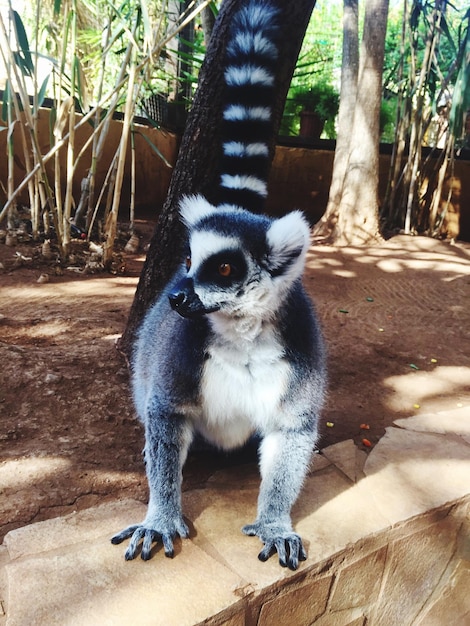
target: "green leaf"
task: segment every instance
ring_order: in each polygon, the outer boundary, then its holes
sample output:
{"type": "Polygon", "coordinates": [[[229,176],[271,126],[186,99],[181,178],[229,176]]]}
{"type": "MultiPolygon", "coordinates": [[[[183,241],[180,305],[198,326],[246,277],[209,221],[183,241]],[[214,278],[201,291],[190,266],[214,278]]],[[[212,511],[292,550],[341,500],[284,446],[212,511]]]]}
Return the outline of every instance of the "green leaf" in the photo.
{"type": "Polygon", "coordinates": [[[28,38],[21,18],[17,12],[12,10],[19,49],[15,56],[17,64],[18,64],[24,75],[32,76],[34,70],[34,66],[31,55],[28,38]]]}
{"type": "Polygon", "coordinates": [[[3,93],[2,106],[2,112],[1,117],[2,121],[7,122],[8,120],[8,107],[11,106],[11,96],[10,83],[7,79],[3,93]]]}
{"type": "Polygon", "coordinates": [[[152,29],[149,14],[148,8],[146,0],[140,0],[140,7],[142,11],[142,18],[144,33],[144,39],[147,45],[150,49],[152,41],[152,29]]]}
{"type": "Polygon", "coordinates": [[[441,28],[443,32],[444,32],[446,36],[453,55],[455,56],[457,55],[457,51],[452,35],[451,35],[447,21],[444,16],[442,16],[441,21],[441,28]]]}
{"type": "Polygon", "coordinates": [[[449,122],[452,133],[456,139],[460,139],[463,133],[464,121],[466,112],[470,109],[470,30],[467,35],[466,49],[461,61],[460,67],[454,88],[449,122]]]}
{"type": "Polygon", "coordinates": [[[418,2],[414,2],[413,4],[413,8],[410,17],[410,27],[412,30],[416,30],[418,26],[422,8],[420,3],[418,2]]]}
{"type": "Polygon", "coordinates": [[[74,55],[75,76],[77,100],[78,100],[82,113],[87,111],[89,107],[86,80],[82,65],[78,56],[74,55]]]}
{"type": "Polygon", "coordinates": [[[208,6],[212,12],[215,18],[216,16],[217,18],[219,12],[216,4],[213,0],[208,6]]]}
{"type": "Polygon", "coordinates": [[[44,100],[48,82],[49,78],[50,75],[47,75],[42,84],[39,90],[38,95],[38,106],[41,107],[44,100]]]}
{"type": "MultiPolygon", "coordinates": [[[[71,31],[73,27],[72,22],[74,18],[73,11],[69,11],[68,15],[63,27],[63,33],[62,37],[64,42],[68,42],[71,31]]],[[[64,73],[67,61],[67,45],[64,45],[63,48],[60,70],[61,73],[64,73]]],[[[72,91],[74,87],[72,84],[72,91]]]]}
{"type": "Polygon", "coordinates": [[[149,145],[155,154],[161,158],[161,159],[167,167],[172,168],[173,168],[173,166],[165,157],[152,141],[144,134],[140,132],[136,131],[135,130],[136,134],[137,134],[141,135],[149,145]]]}

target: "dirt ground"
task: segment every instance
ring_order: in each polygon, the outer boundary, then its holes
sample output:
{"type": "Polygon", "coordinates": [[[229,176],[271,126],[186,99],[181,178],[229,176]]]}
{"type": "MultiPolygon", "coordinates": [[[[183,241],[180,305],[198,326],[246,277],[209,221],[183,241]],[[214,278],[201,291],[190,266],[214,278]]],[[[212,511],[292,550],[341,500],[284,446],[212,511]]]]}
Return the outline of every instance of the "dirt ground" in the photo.
{"type": "MultiPolygon", "coordinates": [[[[122,356],[115,350],[115,340],[122,333],[144,258],[143,253],[124,255],[116,273],[83,274],[73,269],[56,270],[55,261],[41,261],[31,244],[0,245],[0,502],[0,537],[13,528],[78,510],[118,497],[148,497],[142,460],[143,432],[134,416],[128,386],[128,372],[122,356]],[[46,282],[37,282],[41,274],[47,274],[46,282]]],[[[452,244],[424,238],[399,236],[379,246],[364,248],[313,247],[309,253],[305,283],[316,303],[328,345],[330,378],[329,398],[323,417],[321,447],[350,438],[367,451],[364,438],[373,446],[396,418],[470,405],[470,243],[452,244]]],[[[239,461],[207,453],[190,456],[185,474],[184,488],[194,485],[217,466],[239,461]]],[[[148,222],[138,223],[143,248],[154,226],[148,222]]]]}

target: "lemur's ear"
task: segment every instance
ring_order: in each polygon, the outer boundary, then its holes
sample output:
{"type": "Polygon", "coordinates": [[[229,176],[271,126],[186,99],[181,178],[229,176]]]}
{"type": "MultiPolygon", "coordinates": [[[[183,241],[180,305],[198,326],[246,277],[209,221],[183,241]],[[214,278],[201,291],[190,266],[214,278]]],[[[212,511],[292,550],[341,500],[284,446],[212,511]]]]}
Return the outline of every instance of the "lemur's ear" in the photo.
{"type": "Polygon", "coordinates": [[[268,261],[268,269],[273,277],[284,275],[294,279],[301,275],[304,266],[305,256],[309,246],[310,238],[310,231],[308,223],[300,211],[294,211],[279,219],[276,219],[268,229],[266,237],[269,250],[268,261]]]}
{"type": "Polygon", "coordinates": [[[185,224],[188,228],[192,227],[202,219],[216,212],[218,209],[211,204],[201,195],[193,195],[191,196],[185,196],[181,199],[179,204],[180,214],[185,224]]]}

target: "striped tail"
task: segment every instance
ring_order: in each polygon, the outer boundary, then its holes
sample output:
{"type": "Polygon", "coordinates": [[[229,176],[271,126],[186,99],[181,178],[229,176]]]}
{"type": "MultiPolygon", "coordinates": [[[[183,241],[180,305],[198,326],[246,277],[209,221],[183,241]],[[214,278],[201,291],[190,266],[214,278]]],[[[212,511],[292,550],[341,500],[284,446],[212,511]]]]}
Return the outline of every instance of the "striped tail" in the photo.
{"type": "Polygon", "coordinates": [[[234,17],[231,35],[226,51],[225,68],[225,106],[223,112],[222,137],[222,149],[219,204],[241,207],[256,212],[262,212],[267,194],[267,179],[270,163],[268,144],[272,137],[272,105],[274,98],[275,71],[278,58],[277,38],[279,33],[278,10],[269,0],[249,0],[234,17]]]}

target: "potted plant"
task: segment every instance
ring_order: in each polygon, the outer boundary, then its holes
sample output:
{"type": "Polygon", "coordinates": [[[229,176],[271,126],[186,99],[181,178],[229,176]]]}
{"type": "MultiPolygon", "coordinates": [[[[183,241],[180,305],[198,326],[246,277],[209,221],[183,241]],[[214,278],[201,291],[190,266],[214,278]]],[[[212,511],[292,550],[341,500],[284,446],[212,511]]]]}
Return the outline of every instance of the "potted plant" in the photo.
{"type": "Polygon", "coordinates": [[[308,87],[298,87],[295,91],[292,99],[295,104],[300,110],[300,135],[315,138],[319,138],[327,121],[333,121],[338,112],[339,104],[339,96],[336,90],[330,84],[323,82],[319,82],[308,87]]]}

